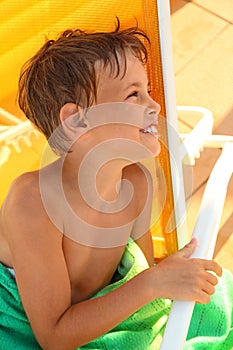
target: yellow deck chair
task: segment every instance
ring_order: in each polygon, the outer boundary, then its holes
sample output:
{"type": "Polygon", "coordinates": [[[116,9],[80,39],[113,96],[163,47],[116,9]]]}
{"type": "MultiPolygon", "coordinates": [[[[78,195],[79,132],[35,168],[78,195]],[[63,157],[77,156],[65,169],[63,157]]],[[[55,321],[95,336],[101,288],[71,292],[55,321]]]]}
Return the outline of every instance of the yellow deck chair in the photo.
{"type": "Polygon", "coordinates": [[[1,120],[0,129],[0,184],[0,206],[3,201],[9,189],[10,185],[13,180],[24,172],[36,170],[40,167],[42,153],[46,143],[45,137],[32,125],[30,121],[23,121],[15,117],[2,109],[0,109],[0,116],[1,120]],[[5,124],[2,124],[4,120],[5,124]]]}
{"type": "MultiPolygon", "coordinates": [[[[228,182],[233,170],[233,165],[230,161],[233,150],[233,137],[212,137],[211,133],[213,120],[210,112],[200,108],[191,108],[204,116],[190,135],[178,135],[177,116],[171,42],[169,0],[111,0],[87,1],[83,0],[63,1],[47,0],[25,1],[2,0],[0,4],[1,11],[0,32],[0,70],[1,74],[0,89],[0,190],[1,194],[0,204],[4,198],[11,182],[14,178],[23,172],[33,170],[39,167],[41,155],[46,142],[42,135],[23,117],[15,104],[15,100],[19,71],[23,63],[43,44],[45,35],[50,38],[68,27],[102,31],[112,30],[117,16],[120,20],[123,27],[135,25],[137,19],[138,24],[148,35],[151,41],[151,50],[147,69],[151,84],[152,96],[161,106],[161,114],[164,118],[164,123],[160,127],[160,132],[163,136],[162,151],[156,166],[154,160],[147,164],[152,171],[155,165],[155,184],[161,187],[160,180],[166,188],[166,196],[155,200],[153,211],[161,213],[151,227],[155,251],[155,258],[159,260],[181,248],[189,239],[191,235],[187,231],[185,219],[185,198],[183,182],[182,163],[183,159],[193,164],[199,148],[206,146],[223,148],[223,152],[214,169],[205,193],[193,235],[205,232],[205,237],[199,237],[201,244],[194,256],[212,258],[214,247],[228,182]],[[219,181],[219,172],[224,165],[224,177],[219,181]],[[215,202],[216,188],[220,189],[217,194],[219,200],[215,202]],[[14,28],[14,36],[9,35],[14,28]]],[[[178,302],[174,301],[161,347],[162,350],[174,349],[181,350],[185,341],[194,305],[192,302],[178,302]]]]}

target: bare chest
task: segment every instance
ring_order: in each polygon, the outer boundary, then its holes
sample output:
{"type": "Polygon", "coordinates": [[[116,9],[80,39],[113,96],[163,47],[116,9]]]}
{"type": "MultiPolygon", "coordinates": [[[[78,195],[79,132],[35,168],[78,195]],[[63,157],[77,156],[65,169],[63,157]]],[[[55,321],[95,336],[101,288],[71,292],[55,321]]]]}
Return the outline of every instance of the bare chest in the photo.
{"type": "Polygon", "coordinates": [[[78,243],[71,240],[64,236],[63,243],[63,249],[71,284],[72,298],[72,304],[91,297],[98,291],[110,283],[124,252],[125,246],[121,246],[108,248],[99,248],[87,246],[78,243]]]}

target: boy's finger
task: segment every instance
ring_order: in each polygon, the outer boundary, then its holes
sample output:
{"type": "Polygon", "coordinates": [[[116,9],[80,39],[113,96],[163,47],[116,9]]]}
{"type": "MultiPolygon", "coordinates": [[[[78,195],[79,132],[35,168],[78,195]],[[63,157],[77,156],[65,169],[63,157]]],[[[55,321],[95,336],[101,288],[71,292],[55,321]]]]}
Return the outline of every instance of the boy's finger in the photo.
{"type": "Polygon", "coordinates": [[[211,271],[215,272],[220,278],[222,275],[222,269],[220,265],[214,261],[210,260],[204,260],[204,266],[205,270],[211,271]]]}
{"type": "Polygon", "coordinates": [[[188,258],[195,250],[197,246],[197,240],[196,238],[192,238],[192,240],[190,242],[177,252],[177,254],[181,255],[182,257],[186,257],[188,258]]]}

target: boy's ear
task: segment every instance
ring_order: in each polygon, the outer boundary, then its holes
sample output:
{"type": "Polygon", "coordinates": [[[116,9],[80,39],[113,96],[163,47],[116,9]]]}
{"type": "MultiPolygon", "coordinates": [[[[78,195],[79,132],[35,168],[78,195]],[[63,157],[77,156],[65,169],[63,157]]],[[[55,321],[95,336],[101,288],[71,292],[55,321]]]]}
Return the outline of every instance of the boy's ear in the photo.
{"type": "Polygon", "coordinates": [[[62,124],[67,121],[68,118],[73,116],[74,114],[78,113],[79,109],[76,105],[77,104],[71,103],[66,103],[65,106],[64,104],[60,110],[60,119],[62,124]]]}
{"type": "Polygon", "coordinates": [[[70,137],[76,137],[79,135],[84,133],[83,129],[87,127],[83,120],[83,112],[82,108],[73,103],[65,103],[60,110],[60,117],[61,123],[66,134],[70,137]]]}

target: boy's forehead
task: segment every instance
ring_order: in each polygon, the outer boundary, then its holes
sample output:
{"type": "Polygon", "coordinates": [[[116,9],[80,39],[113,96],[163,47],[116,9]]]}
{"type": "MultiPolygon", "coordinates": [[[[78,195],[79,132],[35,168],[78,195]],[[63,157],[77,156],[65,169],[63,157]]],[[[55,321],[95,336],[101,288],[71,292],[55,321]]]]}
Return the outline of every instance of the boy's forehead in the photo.
{"type": "MultiPolygon", "coordinates": [[[[98,82],[101,83],[101,82],[106,83],[106,80],[117,80],[123,83],[127,80],[132,80],[132,85],[140,84],[142,78],[148,81],[146,71],[144,66],[140,59],[135,56],[130,50],[125,51],[125,56],[118,54],[119,68],[115,60],[112,60],[111,63],[104,64],[104,62],[100,60],[96,61],[95,70],[98,78],[98,82]]],[[[127,85],[130,85],[129,81],[127,85]]]]}

